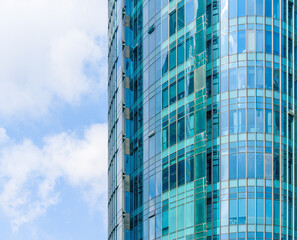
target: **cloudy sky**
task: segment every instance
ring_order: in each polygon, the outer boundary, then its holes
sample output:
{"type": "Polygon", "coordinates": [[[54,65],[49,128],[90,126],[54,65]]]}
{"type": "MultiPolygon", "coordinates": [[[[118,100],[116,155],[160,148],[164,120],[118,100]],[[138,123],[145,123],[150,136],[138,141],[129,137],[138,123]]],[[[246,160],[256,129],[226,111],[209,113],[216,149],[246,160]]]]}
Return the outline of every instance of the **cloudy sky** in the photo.
{"type": "Polygon", "coordinates": [[[107,219],[106,203],[107,121],[107,36],[107,0],[0,0],[0,174],[0,240],[79,240],[83,239],[94,240],[106,239],[107,233],[106,229],[107,219]]]}

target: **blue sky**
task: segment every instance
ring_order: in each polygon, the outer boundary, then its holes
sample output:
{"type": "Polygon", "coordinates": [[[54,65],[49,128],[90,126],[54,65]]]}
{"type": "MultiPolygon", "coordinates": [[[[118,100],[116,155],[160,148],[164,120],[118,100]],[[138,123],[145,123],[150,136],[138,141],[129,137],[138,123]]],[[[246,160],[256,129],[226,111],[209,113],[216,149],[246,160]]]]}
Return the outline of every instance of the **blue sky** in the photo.
{"type": "Polygon", "coordinates": [[[0,7],[0,90],[0,240],[56,240],[107,239],[107,0],[0,0],[0,7]]]}

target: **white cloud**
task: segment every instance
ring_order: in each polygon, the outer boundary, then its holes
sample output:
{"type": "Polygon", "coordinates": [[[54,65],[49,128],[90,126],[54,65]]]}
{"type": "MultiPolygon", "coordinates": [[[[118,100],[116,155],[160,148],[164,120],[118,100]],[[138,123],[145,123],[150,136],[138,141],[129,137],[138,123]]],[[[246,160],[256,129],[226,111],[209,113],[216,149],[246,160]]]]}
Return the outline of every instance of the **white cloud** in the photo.
{"type": "Polygon", "coordinates": [[[107,45],[106,41],[107,27],[107,0],[102,0],[1,0],[0,5],[0,33],[1,37],[0,46],[0,117],[19,115],[38,116],[47,112],[49,107],[55,99],[72,104],[78,103],[83,95],[96,95],[106,87],[106,67],[107,45]]]}
{"type": "Polygon", "coordinates": [[[107,124],[97,124],[91,126],[85,130],[82,140],[73,133],[63,133],[44,138],[44,143],[42,147],[38,147],[31,140],[25,140],[21,143],[16,143],[7,137],[5,130],[0,130],[0,139],[3,139],[4,146],[0,150],[0,210],[6,214],[11,220],[12,229],[16,230],[23,224],[32,221],[46,212],[49,207],[55,204],[59,201],[59,194],[56,190],[57,183],[61,180],[65,181],[70,185],[81,190],[86,201],[106,215],[107,166],[107,124]]]}

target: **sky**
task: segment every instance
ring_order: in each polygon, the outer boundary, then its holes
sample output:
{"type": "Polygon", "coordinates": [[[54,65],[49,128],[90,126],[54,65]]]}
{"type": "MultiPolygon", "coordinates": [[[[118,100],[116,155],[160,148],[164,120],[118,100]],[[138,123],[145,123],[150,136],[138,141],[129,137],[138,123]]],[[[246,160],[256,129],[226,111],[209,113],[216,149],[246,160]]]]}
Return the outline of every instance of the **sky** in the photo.
{"type": "Polygon", "coordinates": [[[99,240],[107,238],[107,51],[107,0],[0,0],[0,204],[0,240],[99,240]]]}

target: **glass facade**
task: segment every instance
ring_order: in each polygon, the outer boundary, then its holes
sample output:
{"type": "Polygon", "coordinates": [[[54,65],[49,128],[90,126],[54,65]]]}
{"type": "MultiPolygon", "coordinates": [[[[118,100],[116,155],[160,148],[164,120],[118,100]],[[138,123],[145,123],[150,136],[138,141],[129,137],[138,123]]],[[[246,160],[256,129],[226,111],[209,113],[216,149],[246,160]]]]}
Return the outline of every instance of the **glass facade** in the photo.
{"type": "Polygon", "coordinates": [[[108,146],[109,150],[108,167],[108,236],[110,240],[135,239],[151,240],[196,239],[275,239],[284,240],[297,239],[297,213],[296,190],[297,172],[295,144],[297,131],[296,119],[297,77],[295,70],[297,47],[295,36],[297,32],[297,3],[289,0],[109,0],[109,13],[108,32],[109,39],[108,60],[108,86],[109,96],[108,107],[109,131],[108,146]]]}

